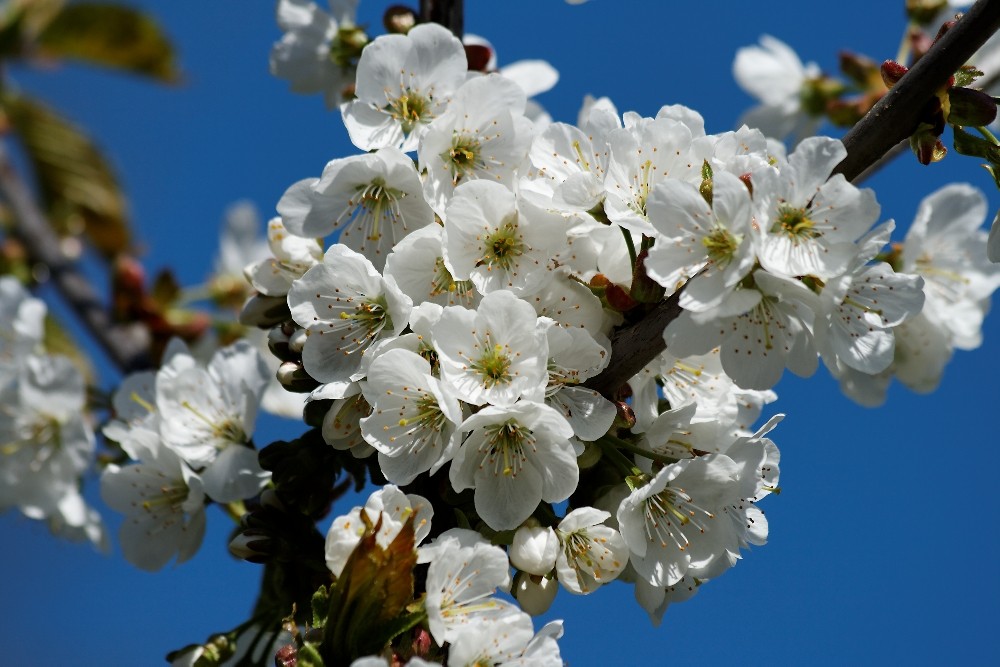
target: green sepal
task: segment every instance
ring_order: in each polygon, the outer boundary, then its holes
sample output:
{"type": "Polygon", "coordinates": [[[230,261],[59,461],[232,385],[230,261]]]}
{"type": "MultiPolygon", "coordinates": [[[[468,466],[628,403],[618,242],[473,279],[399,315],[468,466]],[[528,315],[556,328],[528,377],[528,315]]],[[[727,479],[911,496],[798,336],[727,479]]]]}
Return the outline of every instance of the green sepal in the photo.
{"type": "Polygon", "coordinates": [[[311,599],[312,621],[312,626],[316,628],[322,627],[326,620],[326,616],[328,612],[330,596],[327,587],[323,584],[314,594],[311,599]]]}
{"type": "Polygon", "coordinates": [[[296,658],[296,667],[325,667],[325,664],[320,654],[318,646],[310,642],[305,642],[302,646],[298,647],[296,658]]]}
{"type": "Polygon", "coordinates": [[[974,135],[958,127],[953,127],[954,141],[954,150],[960,154],[984,158],[992,164],[996,165],[1000,163],[1000,147],[985,139],[974,135]]]}
{"type": "Polygon", "coordinates": [[[984,72],[971,65],[964,65],[954,74],[954,87],[967,87],[980,77],[984,76],[984,72]]]}

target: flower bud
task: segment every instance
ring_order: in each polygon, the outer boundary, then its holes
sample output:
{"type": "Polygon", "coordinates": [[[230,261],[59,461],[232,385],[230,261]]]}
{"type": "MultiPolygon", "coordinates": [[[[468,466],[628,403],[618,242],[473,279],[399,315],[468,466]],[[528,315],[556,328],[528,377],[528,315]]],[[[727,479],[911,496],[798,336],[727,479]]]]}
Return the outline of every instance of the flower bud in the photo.
{"type": "Polygon", "coordinates": [[[636,425],[637,421],[633,408],[628,404],[622,401],[616,401],[615,404],[617,410],[617,414],[613,423],[615,427],[629,429],[633,428],[636,425]]]}
{"type": "Polygon", "coordinates": [[[296,393],[308,393],[320,385],[320,383],[311,377],[305,370],[299,362],[287,361],[280,365],[276,374],[278,381],[286,390],[296,393]]]}
{"type": "Polygon", "coordinates": [[[404,5],[393,5],[386,9],[383,15],[383,24],[387,33],[394,34],[406,34],[416,25],[417,19],[416,12],[411,8],[404,5]]]}
{"type": "Polygon", "coordinates": [[[638,304],[623,287],[614,283],[609,283],[605,289],[605,299],[609,307],[619,312],[625,312],[636,307],[638,304]]]}
{"type": "Polygon", "coordinates": [[[892,60],[885,60],[881,66],[880,71],[883,81],[888,88],[892,88],[908,72],[908,68],[892,60]]]}
{"type": "Polygon", "coordinates": [[[485,72],[488,65],[492,57],[492,51],[488,46],[480,44],[464,44],[464,48],[466,53],[469,71],[485,72]]]}
{"type": "Polygon", "coordinates": [[[559,547],[559,541],[552,527],[532,526],[525,525],[518,528],[514,535],[513,541],[509,549],[510,562],[518,569],[531,574],[542,575],[551,572],[555,565],[559,547]]]}
{"type": "Polygon", "coordinates": [[[948,123],[955,125],[978,127],[987,125],[993,122],[997,115],[996,103],[993,97],[979,90],[967,88],[953,88],[948,91],[949,103],[948,123]]]}
{"type": "Polygon", "coordinates": [[[585,450],[577,459],[578,467],[582,470],[589,469],[598,463],[601,458],[601,450],[599,446],[592,442],[584,442],[585,450]]]}
{"type": "Polygon", "coordinates": [[[239,316],[239,322],[244,325],[265,329],[269,329],[291,319],[291,315],[287,305],[286,297],[272,297],[261,295],[255,295],[245,302],[239,316]]]}
{"type": "Polygon", "coordinates": [[[285,332],[283,326],[277,326],[270,329],[267,336],[267,342],[269,351],[278,359],[284,361],[292,361],[296,360],[296,355],[289,350],[289,337],[285,332]]]}
{"type": "Polygon", "coordinates": [[[541,615],[549,609],[558,591],[559,586],[557,580],[546,577],[540,577],[528,574],[520,571],[515,578],[513,593],[523,611],[533,616],[541,615]]]}
{"type": "Polygon", "coordinates": [[[288,644],[283,646],[276,652],[274,660],[276,667],[296,667],[297,664],[298,650],[295,644],[288,644]]]}
{"type": "Polygon", "coordinates": [[[910,146],[920,163],[926,165],[939,161],[945,157],[947,150],[940,140],[939,136],[929,124],[922,123],[919,130],[910,137],[910,146]]]}
{"type": "Polygon", "coordinates": [[[304,344],[308,337],[308,332],[304,329],[297,329],[289,335],[289,347],[292,352],[301,355],[304,348],[304,344]]]}

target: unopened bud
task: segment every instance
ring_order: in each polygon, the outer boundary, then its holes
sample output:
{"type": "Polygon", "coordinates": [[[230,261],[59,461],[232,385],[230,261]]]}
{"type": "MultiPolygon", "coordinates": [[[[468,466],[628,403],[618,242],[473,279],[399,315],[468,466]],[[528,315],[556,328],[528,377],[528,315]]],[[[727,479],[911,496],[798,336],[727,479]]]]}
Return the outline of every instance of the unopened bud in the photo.
{"type": "Polygon", "coordinates": [[[936,42],[942,38],[945,34],[957,24],[957,20],[952,19],[942,24],[937,33],[933,41],[936,42]]]}
{"type": "Polygon", "coordinates": [[[316,428],[321,427],[326,415],[335,402],[332,400],[313,400],[306,403],[303,412],[303,417],[304,421],[308,426],[316,428]]]}
{"type": "Polygon", "coordinates": [[[994,121],[997,115],[996,103],[993,97],[979,90],[967,88],[951,88],[948,93],[950,105],[947,119],[950,124],[965,126],[979,127],[988,125],[994,121]]]}
{"type": "Polygon", "coordinates": [[[487,46],[479,44],[464,44],[464,48],[466,53],[469,71],[485,72],[493,55],[492,50],[487,46]]]}
{"type": "Polygon", "coordinates": [[[619,312],[626,312],[636,307],[638,304],[623,287],[614,283],[609,283],[605,289],[604,296],[609,307],[619,312]]]}
{"type": "Polygon", "coordinates": [[[879,79],[879,67],[877,63],[866,56],[849,51],[844,50],[839,53],[838,57],[840,70],[849,78],[859,86],[866,90],[869,87],[873,79],[879,79]]]}
{"type": "Polygon", "coordinates": [[[637,421],[633,408],[628,404],[618,400],[615,404],[617,410],[617,414],[614,421],[614,425],[620,428],[631,429],[636,425],[637,421]]]}
{"type": "Polygon", "coordinates": [[[289,347],[292,352],[301,355],[306,341],[308,337],[308,332],[304,329],[296,329],[289,337],[289,347]]]}
{"type": "Polygon", "coordinates": [[[912,150],[921,164],[927,165],[939,161],[945,157],[947,150],[941,141],[938,134],[934,132],[933,128],[926,124],[921,124],[920,129],[910,137],[910,145],[912,150]]]}
{"type": "Polygon", "coordinates": [[[908,68],[892,60],[885,60],[881,66],[880,71],[883,81],[888,88],[892,88],[908,72],[908,68]]]}
{"type": "Polygon", "coordinates": [[[242,309],[239,316],[239,322],[244,325],[265,329],[269,329],[291,319],[291,315],[287,304],[287,300],[283,297],[273,297],[261,295],[254,295],[247,300],[242,309]]]}
{"type": "Polygon", "coordinates": [[[298,647],[294,644],[288,644],[281,647],[275,654],[274,660],[276,667],[297,667],[298,647]]]}
{"type": "Polygon", "coordinates": [[[600,461],[602,454],[600,447],[593,442],[584,442],[584,451],[577,459],[577,465],[582,470],[588,469],[594,466],[600,461]]]}
{"type": "Polygon", "coordinates": [[[250,562],[261,564],[265,563],[270,559],[273,543],[272,539],[248,532],[244,532],[239,534],[231,540],[228,546],[228,550],[235,557],[250,562]]]}
{"type": "Polygon", "coordinates": [[[418,627],[414,629],[411,645],[411,649],[414,655],[418,657],[425,658],[429,656],[431,650],[434,645],[430,634],[426,629],[418,627]]]}
{"type": "Polygon", "coordinates": [[[276,377],[279,383],[288,391],[295,393],[307,393],[320,386],[320,383],[313,378],[306,372],[301,363],[290,361],[286,361],[280,365],[276,373],[276,377]]]}
{"type": "Polygon", "coordinates": [[[415,10],[409,7],[402,5],[391,5],[385,12],[383,16],[383,25],[388,33],[399,34],[405,34],[416,25],[417,17],[415,10]]]}
{"type": "Polygon", "coordinates": [[[540,577],[519,571],[515,578],[512,593],[517,600],[523,611],[533,616],[541,615],[549,609],[558,591],[559,586],[557,580],[546,577],[540,577]]]}
{"type": "Polygon", "coordinates": [[[270,329],[267,336],[267,342],[269,351],[278,359],[282,361],[295,361],[298,356],[289,349],[289,337],[285,332],[283,327],[279,325],[270,329]]]}

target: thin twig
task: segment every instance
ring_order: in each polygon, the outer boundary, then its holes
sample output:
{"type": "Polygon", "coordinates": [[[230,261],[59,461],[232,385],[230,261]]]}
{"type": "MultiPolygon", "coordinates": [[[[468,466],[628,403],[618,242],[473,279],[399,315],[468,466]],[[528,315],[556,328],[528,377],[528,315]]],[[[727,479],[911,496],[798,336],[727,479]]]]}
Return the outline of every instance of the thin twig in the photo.
{"type": "Polygon", "coordinates": [[[4,198],[14,214],[14,232],[24,245],[31,261],[46,267],[56,288],[99,344],[122,373],[150,367],[150,343],[148,335],[141,326],[118,325],[111,320],[107,309],[91,282],[61,250],[60,241],[36,204],[32,195],[0,146],[0,195],[4,198]]]}

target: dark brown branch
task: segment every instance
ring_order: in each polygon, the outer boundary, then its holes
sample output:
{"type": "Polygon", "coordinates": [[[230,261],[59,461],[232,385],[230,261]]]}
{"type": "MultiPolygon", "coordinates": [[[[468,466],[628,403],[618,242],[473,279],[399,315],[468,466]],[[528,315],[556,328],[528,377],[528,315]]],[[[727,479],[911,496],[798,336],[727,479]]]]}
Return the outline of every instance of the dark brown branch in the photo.
{"type": "Polygon", "coordinates": [[[925,104],[980,47],[1000,26],[1000,0],[979,0],[902,78],[842,139],[849,154],[834,171],[853,181],[898,144],[906,139],[917,129],[925,104]]]}
{"type": "Polygon", "coordinates": [[[464,30],[463,0],[420,0],[420,18],[422,22],[433,22],[448,28],[457,38],[462,39],[464,30]]]}
{"type": "Polygon", "coordinates": [[[606,397],[613,400],[618,389],[667,348],[662,334],[667,325],[681,313],[679,302],[680,290],[658,304],[638,322],[614,332],[611,337],[612,347],[611,363],[603,372],[584,383],[586,387],[596,390],[606,397]]]}
{"type": "Polygon", "coordinates": [[[0,146],[0,194],[11,208],[14,219],[14,232],[24,245],[32,262],[46,267],[58,291],[79,317],[94,338],[123,373],[151,366],[148,335],[139,325],[129,327],[112,322],[106,307],[90,282],[61,250],[60,241],[35,203],[32,195],[13,167],[0,146]]]}

